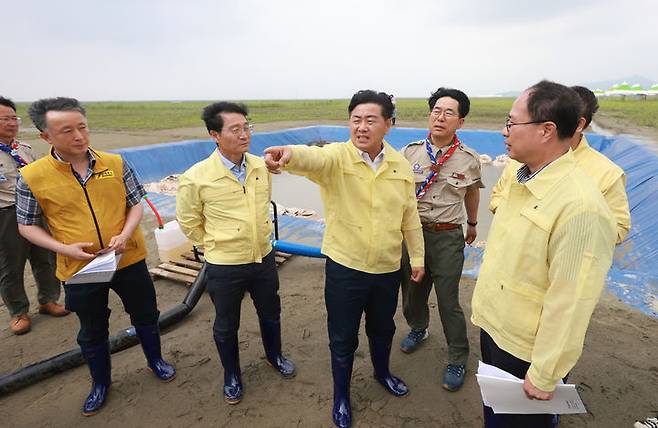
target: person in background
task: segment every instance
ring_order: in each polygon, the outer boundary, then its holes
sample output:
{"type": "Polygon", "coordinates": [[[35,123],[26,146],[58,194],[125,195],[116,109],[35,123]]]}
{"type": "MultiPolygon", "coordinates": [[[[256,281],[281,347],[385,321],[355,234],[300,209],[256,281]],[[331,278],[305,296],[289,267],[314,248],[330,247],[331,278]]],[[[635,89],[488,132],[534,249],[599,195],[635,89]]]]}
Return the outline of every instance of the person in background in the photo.
{"type": "Polygon", "coordinates": [[[16,106],[10,99],[0,96],[0,295],[11,317],[10,326],[12,333],[19,335],[29,332],[31,328],[31,322],[28,315],[29,304],[24,285],[24,271],[26,260],[29,260],[38,291],[37,297],[39,304],[38,309],[39,313],[58,317],[67,316],[70,312],[57,302],[61,292],[61,285],[55,274],[55,256],[51,251],[32,244],[19,235],[16,217],[16,182],[19,169],[36,160],[35,156],[30,146],[17,140],[21,118],[16,115],[16,106]]]}

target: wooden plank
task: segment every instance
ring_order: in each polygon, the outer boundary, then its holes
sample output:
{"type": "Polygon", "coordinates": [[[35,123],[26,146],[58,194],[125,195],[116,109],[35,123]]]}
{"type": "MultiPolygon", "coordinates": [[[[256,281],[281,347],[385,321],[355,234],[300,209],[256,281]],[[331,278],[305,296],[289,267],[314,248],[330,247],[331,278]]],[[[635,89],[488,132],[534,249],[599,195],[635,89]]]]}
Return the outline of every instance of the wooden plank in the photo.
{"type": "Polygon", "coordinates": [[[166,271],[162,269],[157,268],[153,268],[148,271],[152,274],[151,275],[165,278],[184,283],[188,285],[192,284],[196,278],[185,275],[166,271]]]}
{"type": "Polygon", "coordinates": [[[174,265],[172,264],[165,263],[158,265],[158,268],[164,269],[164,270],[176,273],[178,273],[190,276],[195,277],[198,275],[198,270],[191,269],[174,265]]]}
{"type": "Polygon", "coordinates": [[[203,263],[195,261],[185,260],[172,260],[174,261],[170,261],[167,263],[188,268],[198,271],[202,268],[203,264],[203,263]]]}

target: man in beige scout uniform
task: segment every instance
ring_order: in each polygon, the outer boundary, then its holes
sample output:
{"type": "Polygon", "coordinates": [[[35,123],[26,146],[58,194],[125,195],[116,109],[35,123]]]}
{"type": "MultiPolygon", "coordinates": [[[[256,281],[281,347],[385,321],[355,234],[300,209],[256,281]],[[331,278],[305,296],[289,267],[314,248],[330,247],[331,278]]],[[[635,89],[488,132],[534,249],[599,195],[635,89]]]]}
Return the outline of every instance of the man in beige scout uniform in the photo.
{"type": "Polygon", "coordinates": [[[411,353],[428,337],[429,312],[428,297],[433,283],[437,297],[439,312],[448,346],[448,364],[443,375],[442,386],[450,391],[456,391],[463,385],[469,349],[464,314],[459,302],[459,285],[464,259],[464,244],[472,244],[477,234],[477,216],[480,193],[482,187],[479,157],[477,153],[460,142],[455,132],[462,126],[470,108],[469,98],[459,90],[440,87],[429,99],[429,135],[425,140],[414,142],[403,148],[401,152],[412,165],[417,189],[418,209],[423,229],[425,245],[425,269],[427,273],[420,283],[411,282],[408,254],[403,253],[402,280],[403,312],[411,330],[401,343],[402,352],[411,353]],[[461,225],[467,223],[466,237],[461,225]]]}
{"type": "Polygon", "coordinates": [[[55,257],[53,253],[43,248],[33,245],[19,235],[16,217],[16,196],[15,192],[18,169],[35,160],[31,147],[16,140],[21,120],[16,114],[15,104],[7,98],[0,97],[0,294],[11,317],[10,330],[17,335],[27,333],[32,326],[28,315],[29,303],[23,283],[25,262],[29,259],[38,290],[39,313],[55,316],[65,316],[70,312],[56,302],[60,295],[60,284],[55,275],[55,257]]]}

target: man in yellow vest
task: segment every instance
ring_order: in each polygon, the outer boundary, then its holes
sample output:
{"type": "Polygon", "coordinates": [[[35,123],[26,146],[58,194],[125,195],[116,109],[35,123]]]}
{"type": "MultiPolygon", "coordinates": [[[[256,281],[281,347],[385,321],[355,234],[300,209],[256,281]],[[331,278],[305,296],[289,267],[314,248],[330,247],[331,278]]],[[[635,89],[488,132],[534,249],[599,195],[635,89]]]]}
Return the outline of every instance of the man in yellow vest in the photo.
{"type": "Polygon", "coordinates": [[[403,238],[409,250],[412,281],[419,282],[424,274],[424,243],[415,195],[414,175],[407,160],[383,139],[392,126],[393,106],[388,94],[366,90],[355,93],[349,104],[350,136],[349,142],[329,144],[323,147],[293,146],[279,146],[266,149],[265,161],[271,171],[277,172],[282,168],[291,173],[305,176],[319,185],[325,209],[326,225],[321,252],[327,256],[325,292],[334,389],[333,420],[337,427],[348,427],[351,423],[350,386],[354,355],[358,345],[358,332],[362,314],[366,313],[366,327],[375,379],[393,396],[405,396],[408,392],[407,384],[389,372],[389,361],[395,326],[393,317],[396,311],[400,284],[400,263],[403,238]]]}
{"type": "MultiPolygon", "coordinates": [[[[524,380],[523,390],[529,399],[548,400],[553,399],[555,387],[575,365],[582,352],[584,338],[591,315],[604,287],[607,273],[611,265],[616,234],[613,216],[596,185],[577,165],[575,157],[569,146],[582,111],[582,102],[573,90],[554,82],[542,81],[526,90],[513,104],[503,134],[510,157],[521,163],[515,180],[510,180],[505,190],[507,195],[498,206],[488,237],[487,245],[472,300],[472,322],[481,328],[480,343],[483,362],[500,368],[524,380]]],[[[494,414],[490,407],[484,406],[485,427],[554,427],[554,419],[552,414],[494,414]]]]}
{"type": "Polygon", "coordinates": [[[215,307],[216,315],[213,327],[213,336],[224,370],[223,397],[228,404],[237,404],[242,400],[243,390],[239,357],[238,334],[242,299],[248,290],[258,314],[263,344],[268,364],[275,368],[285,379],[295,375],[295,365],[281,354],[281,341],[279,281],[271,239],[273,228],[269,210],[271,197],[271,177],[262,159],[248,153],[252,127],[248,120],[247,106],[228,102],[218,102],[207,106],[202,115],[205,126],[218,147],[208,158],[194,165],[180,177],[177,199],[177,219],[184,233],[197,245],[204,247],[204,254],[207,264],[207,290],[215,307]]]}
{"type": "MultiPolygon", "coordinates": [[[[590,147],[583,131],[589,127],[594,114],[598,111],[598,102],[594,93],[585,87],[579,86],[574,86],[570,88],[577,92],[583,103],[583,109],[576,132],[569,143],[577,164],[597,185],[612,212],[617,224],[617,244],[621,243],[630,231],[631,221],[627,196],[625,188],[626,182],[624,171],[607,157],[590,147]]],[[[490,211],[495,213],[498,206],[507,195],[509,180],[515,180],[518,169],[523,165],[511,158],[492,191],[489,207],[490,211]]]]}
{"type": "Polygon", "coordinates": [[[57,254],[57,276],[64,284],[66,308],[77,314],[80,321],[80,328],[77,339],[90,370],[93,382],[91,391],[83,405],[83,416],[95,415],[104,404],[111,381],[111,368],[108,338],[108,324],[110,313],[108,306],[108,293],[111,288],[121,299],[139,338],[150,370],[161,380],[170,382],[176,375],[175,368],[162,360],[155,290],[145,263],[146,247],[139,225],[143,212],[140,201],[145,192],[129,166],[124,163],[120,156],[95,150],[89,146],[89,134],[85,109],[73,98],[39,99],[31,105],[28,112],[42,139],[52,146],[49,154],[21,169],[17,184],[17,218],[20,234],[36,245],[49,249],[57,254]],[[111,282],[75,284],[65,284],[69,279],[97,255],[112,251],[122,255],[116,272],[111,282]],[[50,233],[38,225],[40,218],[45,218],[50,233]]]}
{"type": "Polygon", "coordinates": [[[16,107],[13,101],[0,96],[0,295],[11,317],[10,330],[17,335],[27,333],[32,326],[28,315],[29,303],[25,290],[23,278],[26,260],[29,259],[38,290],[39,313],[55,316],[65,316],[70,313],[61,305],[57,303],[60,295],[61,286],[55,275],[55,257],[52,252],[31,244],[20,236],[17,225],[15,204],[16,200],[16,181],[19,169],[36,159],[30,146],[21,142],[16,139],[22,119],[16,115],[16,107]]]}

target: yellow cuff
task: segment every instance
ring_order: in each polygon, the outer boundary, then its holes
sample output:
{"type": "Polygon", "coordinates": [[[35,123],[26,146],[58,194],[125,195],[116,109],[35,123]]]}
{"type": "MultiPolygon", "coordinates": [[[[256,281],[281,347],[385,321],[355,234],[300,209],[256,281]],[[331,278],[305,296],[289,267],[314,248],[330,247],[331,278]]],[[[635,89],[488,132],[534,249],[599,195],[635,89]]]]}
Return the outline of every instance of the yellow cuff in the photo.
{"type": "Polygon", "coordinates": [[[535,387],[543,391],[548,392],[554,392],[556,385],[559,381],[559,379],[553,379],[541,376],[538,370],[532,364],[528,370],[527,375],[530,380],[535,387]]]}

